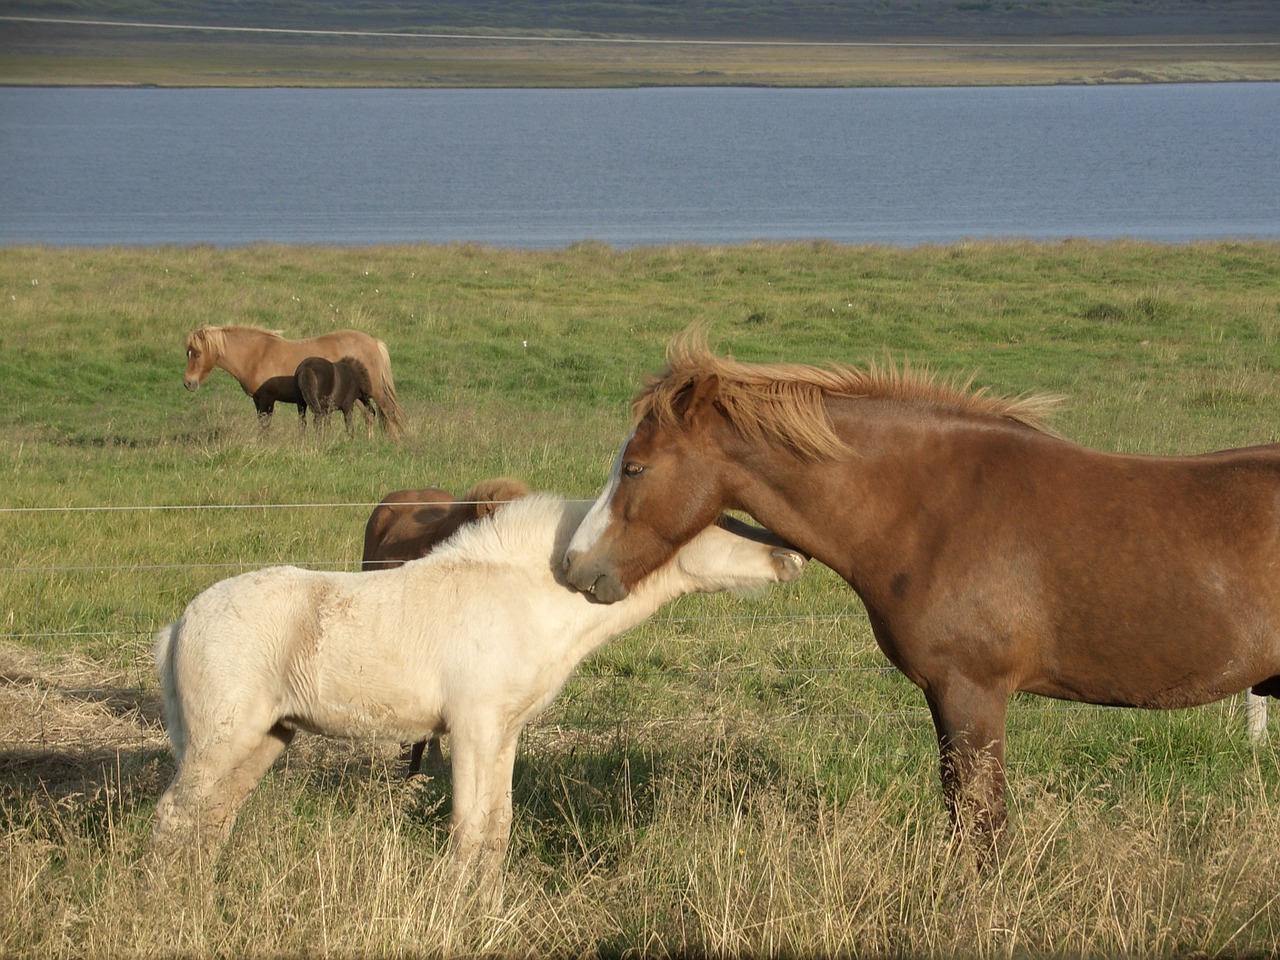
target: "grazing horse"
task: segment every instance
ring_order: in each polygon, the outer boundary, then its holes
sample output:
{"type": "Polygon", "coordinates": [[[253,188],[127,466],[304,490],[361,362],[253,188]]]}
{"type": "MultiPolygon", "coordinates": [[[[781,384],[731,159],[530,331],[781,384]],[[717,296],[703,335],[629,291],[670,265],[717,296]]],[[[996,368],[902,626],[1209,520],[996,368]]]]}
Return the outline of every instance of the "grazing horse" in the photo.
{"type": "Polygon", "coordinates": [[[618,454],[607,485],[576,534],[564,559],[568,581],[605,602],[617,601],[724,509],[740,509],[843,577],[864,602],[877,642],[888,659],[924,692],[938,736],[944,793],[951,816],[990,853],[1006,819],[1004,755],[1007,701],[1015,691],[1095,704],[1162,709],[1202,705],[1252,687],[1253,693],[1280,697],[1280,444],[1181,457],[1125,455],[1088,449],[1054,435],[1042,424],[1047,398],[1005,399],[902,370],[745,364],[712,355],[695,330],[671,342],[666,372],[648,382],[633,403],[634,430],[618,454]]]}
{"type": "Polygon", "coordinates": [[[198,843],[213,853],[222,845],[245,798],[300,729],[331,736],[392,738],[400,742],[443,731],[450,735],[453,794],[451,844],[455,872],[460,880],[477,867],[487,873],[500,867],[510,834],[513,767],[519,733],[555,696],[579,662],[599,645],[654,613],[662,604],[685,593],[757,589],[798,578],[806,561],[763,531],[713,526],[699,534],[616,604],[601,604],[567,585],[558,562],[589,504],[539,494],[508,505],[484,521],[467,525],[425,558],[388,570],[348,574],[277,566],[218,582],[192,600],[179,620],[157,632],[155,647],[167,729],[179,767],[157,805],[154,847],[164,859],[191,858],[198,843]]]}
{"type": "Polygon", "coordinates": [[[294,377],[298,366],[306,357],[317,356],[333,361],[351,357],[363,363],[369,372],[372,382],[372,396],[384,425],[393,436],[400,436],[402,413],[395,391],[388,351],[384,343],[360,331],[342,330],[303,340],[287,340],[280,333],[249,327],[204,325],[189,333],[186,340],[187,360],[184,385],[188,391],[195,392],[214,367],[221,367],[237,380],[246,394],[254,398],[261,419],[270,419],[271,406],[260,405],[256,395],[269,378],[294,377]]]}
{"type": "MultiPolygon", "coordinates": [[[[373,570],[394,568],[424,556],[464,525],[490,516],[505,502],[529,496],[530,491],[522,481],[501,477],[482,481],[458,498],[438,487],[394,491],[386,496],[373,510],[366,524],[361,570],[373,570]]],[[[425,750],[429,769],[434,772],[443,770],[444,760],[438,736],[428,741],[419,741],[411,745],[407,768],[409,775],[420,772],[425,750]]]]}
{"type": "Polygon", "coordinates": [[[371,427],[374,414],[372,404],[372,384],[367,368],[358,360],[348,357],[332,362],[322,357],[314,356],[301,361],[295,371],[296,389],[301,398],[303,415],[308,408],[312,410],[313,425],[318,429],[323,427],[334,410],[342,410],[348,435],[352,434],[352,410],[357,402],[361,403],[367,430],[371,427]]]}

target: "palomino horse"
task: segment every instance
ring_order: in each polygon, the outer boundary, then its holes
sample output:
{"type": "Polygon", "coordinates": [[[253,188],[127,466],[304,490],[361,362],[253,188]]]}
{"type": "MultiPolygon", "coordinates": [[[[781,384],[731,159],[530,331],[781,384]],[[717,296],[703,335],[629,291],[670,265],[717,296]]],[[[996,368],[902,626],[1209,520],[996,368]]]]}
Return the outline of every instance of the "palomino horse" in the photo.
{"type": "MultiPolygon", "coordinates": [[[[465,525],[492,515],[504,503],[529,496],[530,490],[524,483],[513,478],[499,477],[478,482],[459,498],[439,487],[400,490],[387,494],[372,512],[366,524],[361,569],[366,571],[394,568],[425,556],[465,525]]],[[[410,746],[407,771],[411,775],[421,772],[424,751],[427,755],[428,768],[434,773],[444,770],[444,760],[439,738],[433,737],[428,741],[417,741],[410,746]]]]}
{"type": "Polygon", "coordinates": [[[865,604],[877,642],[890,661],[924,691],[938,735],[944,793],[952,819],[992,844],[1006,821],[1004,754],[1007,700],[1016,691],[1097,704],[1163,709],[1203,705],[1251,687],[1257,695],[1280,695],[1280,444],[1185,457],[1123,455],[1087,449],[1053,435],[1041,424],[1047,398],[1001,399],[906,371],[741,363],[711,355],[698,335],[687,333],[669,345],[667,372],[649,382],[633,402],[634,431],[618,455],[607,485],[573,539],[564,561],[569,581],[606,602],[616,601],[724,509],[740,509],[844,578],[865,604]]]}
{"type": "Polygon", "coordinates": [[[214,367],[220,366],[237,380],[246,394],[254,399],[261,418],[269,418],[272,412],[260,404],[256,396],[267,379],[279,377],[294,378],[298,366],[306,357],[317,356],[333,361],[349,356],[363,363],[371,376],[373,397],[384,425],[393,436],[399,436],[402,413],[395,391],[388,351],[384,343],[357,330],[341,330],[302,340],[287,340],[280,333],[249,327],[204,325],[191,332],[186,339],[187,361],[184,384],[188,391],[196,391],[214,367]]]}

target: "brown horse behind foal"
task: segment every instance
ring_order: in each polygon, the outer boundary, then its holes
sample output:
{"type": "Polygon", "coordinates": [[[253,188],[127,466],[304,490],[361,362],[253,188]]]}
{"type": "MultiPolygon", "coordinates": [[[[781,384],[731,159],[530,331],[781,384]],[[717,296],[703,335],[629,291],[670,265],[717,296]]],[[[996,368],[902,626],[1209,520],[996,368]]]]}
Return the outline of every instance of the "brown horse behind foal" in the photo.
{"type": "MultiPolygon", "coordinates": [[[[398,490],[386,495],[374,509],[366,523],[361,567],[363,571],[395,568],[425,556],[466,525],[493,515],[503,503],[528,497],[531,491],[522,481],[506,477],[485,479],[474,485],[459,498],[439,487],[398,490]]],[[[410,745],[407,767],[408,775],[421,772],[425,751],[430,770],[436,774],[445,767],[439,736],[410,745]]]]}
{"type": "Polygon", "coordinates": [[[395,390],[388,350],[383,342],[359,331],[341,330],[302,340],[287,340],[280,333],[251,327],[206,325],[193,330],[186,339],[187,358],[184,385],[188,391],[195,392],[214,367],[221,367],[237,380],[247,395],[254,399],[261,418],[268,419],[272,411],[258,400],[260,388],[271,378],[286,377],[293,379],[299,364],[308,357],[317,356],[334,362],[347,356],[364,364],[369,373],[378,416],[393,436],[400,435],[402,414],[395,390]]]}
{"type": "Polygon", "coordinates": [[[1185,457],[1123,455],[1087,449],[1053,435],[1041,424],[1045,398],[1006,400],[901,371],[744,364],[713,356],[697,336],[685,335],[668,348],[668,370],[645,386],[633,404],[635,430],[620,451],[607,486],[571,541],[565,560],[569,582],[607,602],[616,600],[725,509],[740,509],[844,578],[864,602],[877,642],[890,661],[924,691],[938,735],[944,792],[953,820],[974,826],[991,843],[1006,820],[1004,750],[1007,701],[1015,691],[1098,704],[1164,709],[1201,705],[1244,690],[1280,697],[1280,444],[1185,457]]]}

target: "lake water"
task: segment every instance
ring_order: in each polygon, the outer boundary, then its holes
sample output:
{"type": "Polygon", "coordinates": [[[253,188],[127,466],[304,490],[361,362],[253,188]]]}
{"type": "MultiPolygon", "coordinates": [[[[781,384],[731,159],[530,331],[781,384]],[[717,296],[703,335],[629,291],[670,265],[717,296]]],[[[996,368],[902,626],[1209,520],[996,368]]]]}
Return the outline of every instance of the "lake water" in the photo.
{"type": "Polygon", "coordinates": [[[470,241],[509,246],[558,246],[589,239],[620,245],[820,238],[905,245],[980,237],[1136,237],[1171,242],[1224,237],[1280,238],[1280,83],[1080,87],[793,90],[739,88],[607,90],[0,89],[0,243],[109,244],[296,242],[351,244],[408,241],[470,241]]]}

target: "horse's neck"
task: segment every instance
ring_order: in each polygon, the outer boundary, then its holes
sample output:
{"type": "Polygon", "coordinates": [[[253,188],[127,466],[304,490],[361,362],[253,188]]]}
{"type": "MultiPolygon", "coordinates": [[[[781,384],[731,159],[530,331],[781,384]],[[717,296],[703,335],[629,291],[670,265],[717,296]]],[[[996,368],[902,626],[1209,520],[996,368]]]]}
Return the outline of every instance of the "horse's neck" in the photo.
{"type": "MultiPolygon", "coordinates": [[[[749,459],[743,457],[734,486],[736,507],[745,511],[776,534],[830,568],[856,587],[891,557],[907,549],[928,518],[912,506],[936,480],[929,457],[911,458],[910,450],[931,448],[932,428],[917,417],[874,410],[873,402],[859,400],[858,417],[833,416],[838,431],[852,451],[841,459],[807,461],[779,448],[761,456],[757,449],[749,459]]],[[[940,442],[945,431],[937,431],[936,440],[940,442]]]]}
{"type": "Polygon", "coordinates": [[[260,370],[260,360],[262,356],[261,335],[251,331],[241,331],[231,335],[224,336],[224,348],[215,365],[221,367],[239,382],[245,393],[251,396],[261,387],[265,379],[260,370]]]}
{"type": "Polygon", "coordinates": [[[666,602],[676,597],[679,591],[664,589],[664,570],[659,570],[641,582],[626,598],[612,604],[602,604],[564,583],[556,584],[566,605],[567,628],[559,632],[563,648],[560,660],[566,673],[574,668],[605,643],[648,618],[666,602]]]}

